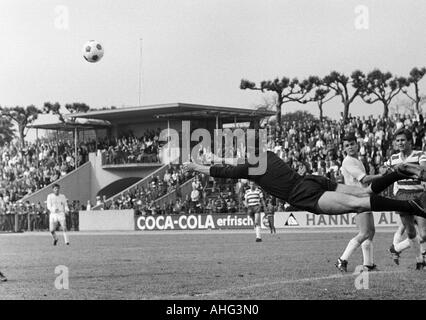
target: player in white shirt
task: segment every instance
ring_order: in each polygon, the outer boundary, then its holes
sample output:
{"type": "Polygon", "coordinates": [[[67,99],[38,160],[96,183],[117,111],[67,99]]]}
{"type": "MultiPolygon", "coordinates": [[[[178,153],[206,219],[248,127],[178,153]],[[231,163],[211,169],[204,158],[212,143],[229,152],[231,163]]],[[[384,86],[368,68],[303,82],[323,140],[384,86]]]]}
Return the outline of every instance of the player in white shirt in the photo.
{"type": "Polygon", "coordinates": [[[265,205],[262,191],[257,187],[254,181],[250,181],[249,184],[250,188],[245,191],[244,199],[244,203],[247,208],[247,212],[249,216],[253,219],[255,227],[256,238],[256,242],[262,242],[260,229],[261,227],[260,218],[261,208],[262,205],[265,210],[266,206],[265,205]]]}
{"type": "MultiPolygon", "coordinates": [[[[345,250],[341,256],[337,261],[335,265],[340,271],[347,272],[347,266],[349,258],[357,248],[361,246],[363,255],[363,265],[365,271],[370,271],[377,270],[373,260],[373,243],[372,241],[375,233],[374,218],[371,212],[363,212],[361,213],[356,213],[356,221],[359,232],[355,237],[350,240],[345,250]]],[[[344,178],[345,185],[365,187],[375,178],[381,177],[381,175],[367,175],[364,165],[358,158],[358,149],[357,138],[353,135],[348,134],[343,139],[343,144],[344,150],[347,154],[342,163],[341,172],[344,178]]]]}
{"type": "MultiPolygon", "coordinates": [[[[422,270],[425,266],[425,254],[426,248],[424,243],[426,240],[426,219],[418,217],[411,217],[403,212],[398,212],[402,223],[394,235],[393,243],[389,250],[395,263],[399,264],[400,253],[412,246],[416,254],[416,270],[422,270]],[[407,239],[400,241],[405,230],[407,234],[407,239]],[[416,224],[418,229],[419,237],[417,237],[416,224]]],[[[400,165],[403,163],[411,165],[418,165],[422,168],[426,168],[426,153],[422,151],[412,150],[412,135],[411,131],[401,128],[395,132],[394,137],[396,147],[400,152],[391,156],[391,157],[384,165],[391,167],[400,165]]],[[[397,199],[404,200],[413,199],[425,190],[425,183],[415,179],[400,180],[396,182],[394,188],[394,193],[397,199]]]]}
{"type": "Polygon", "coordinates": [[[58,239],[55,231],[59,223],[62,228],[65,244],[69,245],[68,238],[66,232],[66,219],[65,215],[70,211],[68,206],[66,197],[62,194],[59,193],[60,188],[59,184],[53,184],[53,193],[49,194],[47,198],[47,208],[49,212],[49,228],[53,238],[53,245],[57,245],[58,239]]]}

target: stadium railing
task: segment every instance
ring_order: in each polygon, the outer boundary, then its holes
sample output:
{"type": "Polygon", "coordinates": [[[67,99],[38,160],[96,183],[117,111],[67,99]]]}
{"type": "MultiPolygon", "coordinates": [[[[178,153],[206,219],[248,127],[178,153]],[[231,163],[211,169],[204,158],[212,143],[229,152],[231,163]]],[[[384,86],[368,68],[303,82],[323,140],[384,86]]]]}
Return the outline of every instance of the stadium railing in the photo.
{"type": "MultiPolygon", "coordinates": [[[[38,214],[33,212],[13,212],[15,213],[0,214],[0,232],[12,232],[35,231],[49,231],[49,215],[45,213],[38,214]]],[[[78,211],[74,211],[66,216],[68,230],[73,231],[79,231],[78,218],[78,211]]]]}
{"type": "Polygon", "coordinates": [[[192,189],[192,183],[196,177],[192,177],[192,178],[185,182],[177,188],[159,198],[154,201],[154,205],[159,205],[161,209],[164,204],[169,204],[171,200],[172,201],[175,202],[178,196],[178,192],[182,198],[185,198],[187,194],[190,194],[192,189]]]}
{"type": "MultiPolygon", "coordinates": [[[[171,168],[170,164],[165,164],[144,178],[135,183],[127,188],[123,190],[111,197],[107,199],[106,198],[105,204],[109,204],[116,199],[122,195],[135,189],[139,187],[142,187],[147,188],[151,181],[152,181],[152,177],[157,176],[164,177],[165,171],[171,168]]],[[[100,204],[93,207],[92,210],[101,210],[104,206],[104,204],[100,204]]]]}

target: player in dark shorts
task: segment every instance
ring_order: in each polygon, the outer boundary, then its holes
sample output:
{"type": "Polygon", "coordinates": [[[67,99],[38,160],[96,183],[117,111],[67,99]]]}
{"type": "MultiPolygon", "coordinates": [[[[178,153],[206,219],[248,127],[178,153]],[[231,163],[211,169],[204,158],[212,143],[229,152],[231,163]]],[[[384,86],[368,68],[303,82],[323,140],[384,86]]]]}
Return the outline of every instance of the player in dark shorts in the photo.
{"type": "Polygon", "coordinates": [[[260,154],[267,159],[262,159],[266,166],[265,170],[258,170],[262,173],[249,174],[249,168],[256,168],[262,161],[253,166],[248,160],[241,164],[237,164],[237,159],[227,159],[215,158],[216,164],[220,161],[225,164],[208,166],[191,162],[184,163],[183,168],[188,171],[194,171],[219,178],[249,179],[255,181],[263,190],[271,195],[283,200],[300,209],[316,214],[337,215],[356,212],[375,211],[401,211],[421,217],[426,217],[426,191],[417,198],[412,200],[396,200],[377,195],[396,181],[410,177],[424,180],[424,172],[415,167],[401,166],[396,170],[376,179],[367,187],[350,186],[336,183],[325,177],[312,175],[301,176],[291,168],[273,152],[268,151],[260,154]]]}
{"type": "Polygon", "coordinates": [[[274,221],[275,207],[272,200],[268,198],[267,203],[265,209],[265,218],[267,219],[267,223],[269,227],[271,234],[274,233],[276,233],[275,224],[274,226],[274,221]]]}

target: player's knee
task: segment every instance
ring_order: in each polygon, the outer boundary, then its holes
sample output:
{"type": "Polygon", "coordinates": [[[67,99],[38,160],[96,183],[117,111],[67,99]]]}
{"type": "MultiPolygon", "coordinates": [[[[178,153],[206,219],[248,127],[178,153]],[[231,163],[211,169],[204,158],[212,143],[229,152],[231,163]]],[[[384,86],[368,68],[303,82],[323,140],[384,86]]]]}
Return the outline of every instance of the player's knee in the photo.
{"type": "Polygon", "coordinates": [[[369,235],[368,232],[361,232],[363,233],[359,233],[358,237],[358,241],[361,243],[362,243],[366,240],[369,239],[369,235]]]}
{"type": "Polygon", "coordinates": [[[374,236],[375,232],[374,227],[373,229],[365,230],[367,231],[360,232],[358,238],[361,243],[365,241],[366,240],[372,240],[374,236]]]}

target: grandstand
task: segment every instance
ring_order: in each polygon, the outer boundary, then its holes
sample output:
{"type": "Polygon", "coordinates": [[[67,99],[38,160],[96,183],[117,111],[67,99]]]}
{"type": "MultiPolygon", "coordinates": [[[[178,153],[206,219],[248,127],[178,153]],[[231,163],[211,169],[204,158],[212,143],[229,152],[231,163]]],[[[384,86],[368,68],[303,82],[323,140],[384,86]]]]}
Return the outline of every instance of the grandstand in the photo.
{"type": "MultiPolygon", "coordinates": [[[[79,206],[78,210],[87,209],[89,204],[91,210],[108,209],[134,209],[138,212],[171,212],[177,198],[183,199],[188,198],[192,190],[191,185],[194,179],[183,175],[178,165],[167,164],[167,155],[162,148],[166,142],[158,141],[162,129],[175,129],[182,137],[182,121],[190,121],[191,132],[197,128],[206,128],[213,136],[213,131],[227,125],[235,126],[239,124],[258,125],[261,119],[271,116],[274,112],[236,108],[177,103],[171,104],[153,105],[66,115],[65,121],[54,120],[50,122],[40,121],[32,124],[30,128],[73,132],[74,141],[64,142],[66,148],[55,140],[45,144],[39,140],[30,146],[33,156],[26,165],[35,167],[41,171],[52,167],[54,178],[45,180],[27,192],[15,197],[11,202],[6,182],[15,183],[17,179],[6,179],[2,196],[2,203],[6,198],[5,213],[22,213],[18,204],[25,203],[31,206],[38,204],[42,206],[51,190],[51,182],[60,183],[62,192],[71,200],[79,206]],[[88,141],[81,141],[82,133],[88,130],[94,131],[94,139],[88,141]],[[171,174],[170,181],[164,182],[165,173],[171,174]],[[46,159],[37,159],[37,154],[44,154],[46,159]],[[59,169],[66,164],[68,169],[63,172],[59,169]]],[[[30,229],[21,227],[22,223],[16,223],[14,229],[25,230],[30,229]]],[[[8,157],[3,157],[4,164],[10,162],[8,157]]],[[[18,158],[18,148],[12,148],[18,158]]],[[[192,205],[188,201],[186,209],[192,205]]]]}
{"type": "MultiPolygon", "coordinates": [[[[56,130],[72,130],[74,141],[51,141],[39,139],[37,144],[28,144],[23,152],[18,152],[18,147],[12,144],[2,148],[2,176],[0,210],[2,214],[2,230],[6,231],[45,229],[47,212],[43,209],[47,194],[51,192],[50,184],[58,181],[74,208],[75,225],[72,229],[78,230],[78,212],[98,210],[134,210],[136,216],[182,214],[222,214],[245,213],[241,201],[241,190],[245,188],[241,181],[222,181],[202,176],[189,176],[183,173],[179,164],[167,164],[167,153],[163,151],[164,142],[158,141],[162,129],[174,129],[182,136],[182,121],[190,121],[191,130],[201,127],[206,128],[211,132],[215,129],[244,124],[254,126],[262,122],[269,134],[268,147],[302,175],[309,173],[324,175],[336,181],[341,181],[340,166],[344,157],[340,139],[344,132],[353,132],[358,138],[361,159],[370,174],[375,174],[392,152],[391,137],[394,130],[403,126],[413,130],[415,148],[425,150],[424,124],[421,115],[395,115],[388,119],[368,117],[351,117],[346,125],[336,120],[311,120],[303,122],[284,121],[282,134],[276,138],[273,122],[263,121],[274,113],[265,111],[177,103],[171,104],[146,106],[72,114],[78,121],[68,118],[66,127],[62,122],[32,124],[33,128],[56,130]],[[196,193],[195,200],[190,198],[195,180],[199,180],[196,193]],[[94,134],[86,134],[86,141],[81,139],[85,130],[93,130],[94,134]],[[76,153],[78,161],[74,160],[76,153]]],[[[278,201],[275,208],[280,212],[298,210],[285,203],[278,201]]]]}

